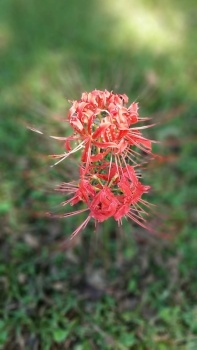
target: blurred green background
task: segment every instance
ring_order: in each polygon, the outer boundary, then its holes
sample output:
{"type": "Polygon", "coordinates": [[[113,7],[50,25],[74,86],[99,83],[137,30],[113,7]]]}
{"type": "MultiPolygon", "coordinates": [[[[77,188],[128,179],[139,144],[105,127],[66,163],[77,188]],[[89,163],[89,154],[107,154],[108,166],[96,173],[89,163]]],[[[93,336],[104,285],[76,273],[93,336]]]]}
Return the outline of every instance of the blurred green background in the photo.
{"type": "Polygon", "coordinates": [[[1,226],[0,241],[1,245],[0,264],[0,348],[8,350],[67,349],[81,350],[98,349],[120,349],[153,350],[178,349],[195,350],[197,346],[197,247],[196,235],[197,211],[195,207],[197,197],[195,179],[197,174],[195,141],[196,125],[196,35],[195,1],[111,0],[57,0],[0,0],[0,149],[1,161],[0,204],[1,226]],[[63,253],[52,250],[55,243],[68,236],[82,221],[83,217],[72,218],[65,220],[49,220],[43,213],[58,210],[62,198],[53,192],[54,185],[74,177],[77,171],[77,161],[71,159],[54,168],[49,168],[53,162],[46,157],[53,152],[61,153],[61,146],[46,135],[64,135],[70,133],[64,119],[69,107],[68,100],[79,99],[83,91],[90,91],[96,88],[113,90],[118,93],[126,93],[131,101],[139,101],[141,116],[151,116],[157,125],[145,134],[162,142],[153,150],[163,156],[163,161],[154,163],[150,166],[144,181],[153,187],[149,200],[157,205],[158,216],[151,219],[158,232],[158,238],[126,221],[121,229],[112,221],[104,222],[95,233],[93,223],[71,243],[63,253]],[[25,127],[32,125],[43,131],[44,135],[34,134],[25,127]],[[164,239],[162,233],[166,233],[170,238],[164,239]]]}

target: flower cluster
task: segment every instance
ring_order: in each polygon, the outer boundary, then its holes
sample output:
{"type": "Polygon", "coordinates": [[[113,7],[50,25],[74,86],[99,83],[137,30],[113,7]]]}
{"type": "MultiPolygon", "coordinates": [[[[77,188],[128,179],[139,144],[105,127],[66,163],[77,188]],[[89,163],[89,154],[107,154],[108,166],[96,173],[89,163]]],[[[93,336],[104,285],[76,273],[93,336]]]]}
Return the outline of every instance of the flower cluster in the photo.
{"type": "Polygon", "coordinates": [[[128,102],[128,97],[124,94],[114,94],[113,92],[95,90],[89,93],[83,93],[80,100],[73,102],[68,114],[68,121],[74,132],[71,136],[65,137],[52,137],[65,143],[66,152],[60,155],[54,155],[58,160],[55,165],[67,158],[70,155],[81,150],[81,161],[79,173],[79,180],[68,183],[63,183],[56,188],[56,190],[71,197],[61,204],[65,205],[70,203],[71,207],[80,202],[85,203],[85,208],[80,210],[64,214],[63,217],[71,216],[85,211],[89,211],[88,218],[73,232],[72,237],[76,235],[80,230],[84,229],[92,217],[97,222],[102,222],[112,217],[121,225],[123,216],[131,219],[141,226],[146,227],[145,216],[146,212],[145,208],[149,205],[142,197],[143,194],[148,192],[150,187],[142,184],[139,180],[139,168],[144,162],[144,155],[151,155],[152,142],[143,136],[141,130],[151,126],[137,126],[135,125],[149,118],[140,118],[138,112],[138,104],[134,102],[129,107],[125,107],[128,102]]]}

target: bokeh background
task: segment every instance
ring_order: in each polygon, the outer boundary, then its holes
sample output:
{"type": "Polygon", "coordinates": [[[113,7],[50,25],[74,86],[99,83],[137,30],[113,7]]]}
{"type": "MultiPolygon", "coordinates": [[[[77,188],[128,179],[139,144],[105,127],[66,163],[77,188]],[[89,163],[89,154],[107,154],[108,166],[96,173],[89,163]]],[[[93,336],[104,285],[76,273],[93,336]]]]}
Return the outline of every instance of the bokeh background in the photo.
{"type": "Polygon", "coordinates": [[[72,349],[79,350],[110,349],[163,350],[168,349],[195,350],[197,346],[197,249],[196,233],[197,211],[195,207],[197,197],[195,180],[197,174],[195,140],[196,126],[196,36],[195,1],[111,0],[57,0],[0,0],[0,153],[1,157],[0,206],[1,223],[0,242],[0,348],[8,350],[14,349],[37,350],[72,349]],[[43,215],[47,211],[58,211],[62,198],[53,192],[54,185],[74,177],[77,171],[77,158],[68,160],[55,168],[49,167],[54,162],[46,156],[55,152],[61,153],[61,145],[51,140],[47,135],[67,135],[69,131],[64,119],[69,107],[68,100],[79,99],[83,91],[90,91],[96,88],[113,90],[118,93],[126,93],[131,101],[139,101],[141,116],[151,116],[157,125],[145,134],[160,141],[153,150],[163,156],[159,161],[154,161],[148,170],[144,181],[153,187],[149,200],[156,204],[158,215],[151,219],[158,233],[157,237],[128,222],[119,229],[114,221],[104,222],[95,232],[93,223],[61,252],[54,249],[56,243],[67,237],[83,220],[83,216],[64,220],[51,220],[43,215]],[[44,135],[34,134],[27,127],[32,125],[42,131],[44,135]]]}

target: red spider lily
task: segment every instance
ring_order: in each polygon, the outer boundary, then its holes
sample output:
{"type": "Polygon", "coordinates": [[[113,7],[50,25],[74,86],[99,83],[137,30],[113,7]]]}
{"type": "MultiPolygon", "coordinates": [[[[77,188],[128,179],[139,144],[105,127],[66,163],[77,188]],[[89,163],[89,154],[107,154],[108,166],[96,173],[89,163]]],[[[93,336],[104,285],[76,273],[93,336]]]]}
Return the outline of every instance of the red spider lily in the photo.
{"type": "Polygon", "coordinates": [[[137,103],[132,103],[128,108],[124,105],[129,101],[126,95],[115,94],[106,90],[104,91],[95,90],[89,93],[83,93],[80,101],[73,101],[68,114],[68,120],[71,126],[74,130],[74,134],[66,138],[51,136],[54,138],[65,141],[65,147],[68,152],[58,156],[60,159],[56,164],[65,159],[71,154],[83,148],[83,151],[81,160],[88,165],[89,163],[105,159],[108,154],[112,154],[118,163],[118,156],[122,157],[121,163],[125,164],[125,158],[128,158],[134,164],[139,164],[139,158],[141,158],[141,154],[135,150],[135,146],[145,153],[151,154],[152,141],[148,140],[142,135],[141,130],[149,127],[153,125],[145,126],[133,127],[133,125],[141,121],[148,120],[139,117],[137,103]],[[72,141],[80,143],[73,148],[70,146],[72,141]],[[93,150],[95,147],[97,150],[96,155],[93,150]]]}
{"type": "Polygon", "coordinates": [[[74,232],[72,236],[83,230],[92,217],[97,222],[102,222],[112,217],[121,224],[123,217],[128,217],[145,228],[145,221],[144,216],[146,213],[142,206],[148,206],[148,204],[143,200],[141,198],[143,194],[148,192],[150,188],[149,186],[144,186],[139,180],[135,172],[134,167],[128,165],[122,168],[113,163],[108,162],[100,164],[91,164],[87,172],[84,167],[80,167],[80,174],[81,178],[78,184],[73,182],[69,183],[64,183],[57,187],[56,190],[69,195],[74,195],[70,198],[62,203],[63,206],[69,204],[72,206],[80,202],[85,204],[86,208],[61,215],[61,217],[68,217],[79,214],[84,211],[89,211],[89,214],[87,218],[74,232]]]}
{"type": "Polygon", "coordinates": [[[70,217],[88,211],[89,213],[87,217],[81,225],[73,232],[72,237],[77,234],[86,227],[91,218],[95,219],[95,223],[104,221],[112,217],[121,224],[124,217],[129,218],[146,229],[146,222],[145,217],[147,214],[146,210],[150,205],[141,197],[150,190],[150,186],[143,185],[139,180],[136,169],[145,162],[142,154],[145,153],[152,155],[152,141],[143,136],[142,130],[151,126],[135,126],[140,122],[148,120],[148,118],[140,118],[138,112],[138,104],[134,101],[129,107],[125,107],[128,102],[128,97],[124,94],[117,94],[107,91],[95,90],[89,93],[83,93],[80,100],[76,101],[72,101],[72,105],[68,113],[68,121],[74,132],[71,136],[65,137],[50,136],[53,138],[65,142],[65,146],[66,152],[59,155],[52,155],[59,160],[54,164],[54,166],[76,152],[81,151],[81,161],[78,182],[63,183],[55,188],[64,195],[71,197],[62,202],[62,206],[69,205],[74,206],[79,203],[83,204],[85,208],[66,213],[57,217],[70,217]]]}

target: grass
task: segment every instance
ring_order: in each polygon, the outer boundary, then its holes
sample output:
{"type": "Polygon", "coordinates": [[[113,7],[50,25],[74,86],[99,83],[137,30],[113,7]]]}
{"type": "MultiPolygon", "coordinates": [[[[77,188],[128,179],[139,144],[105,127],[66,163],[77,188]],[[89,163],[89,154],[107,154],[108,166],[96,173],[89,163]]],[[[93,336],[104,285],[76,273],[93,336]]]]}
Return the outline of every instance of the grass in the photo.
{"type": "Polygon", "coordinates": [[[195,151],[196,87],[194,75],[196,51],[194,19],[194,2],[174,1],[161,2],[141,1],[134,5],[132,1],[114,2],[78,1],[66,2],[61,0],[56,3],[51,0],[41,1],[2,0],[0,6],[0,68],[1,72],[0,90],[0,154],[1,158],[0,207],[1,222],[0,289],[0,346],[3,350],[106,349],[163,350],[167,349],[195,350],[197,345],[196,218],[196,162],[195,151]],[[104,222],[95,233],[92,223],[63,253],[54,250],[55,243],[69,235],[83,219],[49,220],[44,215],[45,211],[56,210],[61,199],[51,191],[56,184],[75,175],[76,165],[73,159],[51,170],[46,155],[60,150],[56,142],[49,142],[49,138],[31,133],[25,126],[30,124],[44,131],[46,135],[68,133],[67,125],[59,121],[68,111],[68,99],[78,98],[84,92],[95,88],[102,89],[106,88],[129,95],[130,101],[139,100],[141,115],[151,115],[158,125],[147,134],[163,142],[154,151],[166,156],[164,163],[155,163],[150,167],[145,181],[154,187],[148,199],[157,205],[158,214],[154,219],[159,238],[154,236],[125,221],[122,230],[114,225],[114,221],[104,222]],[[171,239],[162,239],[162,232],[167,233],[171,239]]]}

